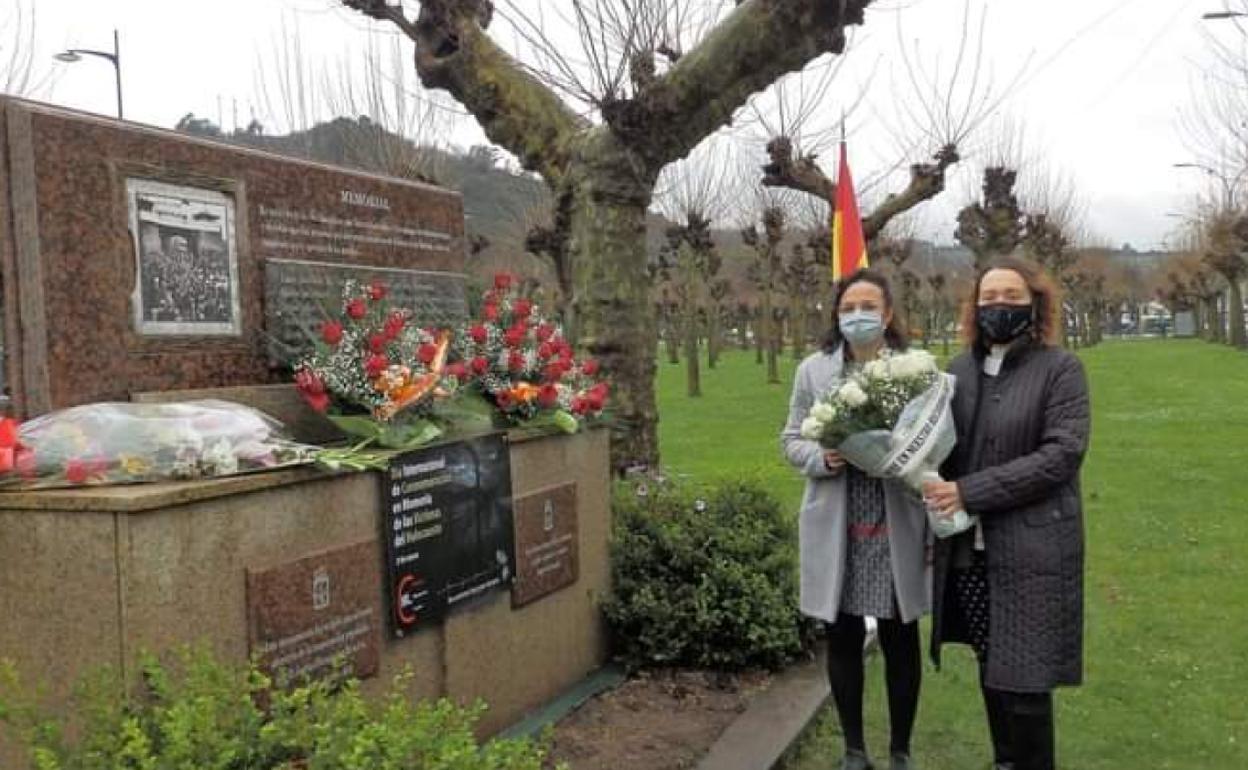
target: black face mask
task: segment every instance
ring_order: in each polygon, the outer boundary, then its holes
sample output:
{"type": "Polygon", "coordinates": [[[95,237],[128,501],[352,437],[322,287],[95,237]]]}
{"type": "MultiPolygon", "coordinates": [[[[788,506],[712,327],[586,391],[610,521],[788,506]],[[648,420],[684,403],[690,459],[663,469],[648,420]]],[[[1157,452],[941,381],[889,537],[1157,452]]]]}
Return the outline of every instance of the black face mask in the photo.
{"type": "Polygon", "coordinates": [[[1033,305],[991,304],[979,306],[976,313],[977,326],[981,333],[989,344],[1007,344],[1032,328],[1034,320],[1033,305]]]}

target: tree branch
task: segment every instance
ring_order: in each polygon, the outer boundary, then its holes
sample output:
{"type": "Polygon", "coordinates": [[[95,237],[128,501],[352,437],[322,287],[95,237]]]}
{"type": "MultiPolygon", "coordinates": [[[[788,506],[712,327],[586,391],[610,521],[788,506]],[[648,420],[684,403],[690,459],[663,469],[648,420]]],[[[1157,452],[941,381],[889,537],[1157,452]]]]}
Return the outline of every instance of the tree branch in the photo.
{"type": "Polygon", "coordinates": [[[891,195],[864,219],[863,226],[865,238],[869,241],[874,240],[891,220],[921,203],[933,198],[944,190],[947,169],[958,162],[960,158],[956,146],[946,144],[934,157],[934,163],[915,164],[911,168],[911,179],[907,188],[899,194],[891,195]]]}
{"type": "Polygon", "coordinates": [[[633,98],[603,105],[603,116],[612,129],[628,147],[658,168],[684,157],[705,138],[730,121],[734,113],[754,95],[788,73],[800,70],[824,53],[842,53],[846,44],[844,27],[863,23],[863,12],[871,0],[744,0],[708,34],[698,46],[682,55],[667,72],[633,98]]]}
{"type": "Polygon", "coordinates": [[[825,200],[830,206],[834,204],[835,184],[816,163],[817,155],[809,154],[794,158],[792,141],[789,137],[781,136],[773,139],[768,143],[766,149],[771,162],[763,167],[764,175],[762,181],[763,186],[786,188],[806,193],[825,200]]]}
{"type": "Polygon", "coordinates": [[[553,188],[565,174],[571,153],[572,138],[589,126],[554,93],[493,42],[486,33],[493,11],[491,0],[422,0],[418,19],[413,23],[404,16],[401,6],[381,0],[341,0],[347,6],[374,18],[395,24],[416,42],[415,64],[424,86],[446,90],[476,118],[491,141],[514,153],[526,169],[540,173],[553,188]]]}

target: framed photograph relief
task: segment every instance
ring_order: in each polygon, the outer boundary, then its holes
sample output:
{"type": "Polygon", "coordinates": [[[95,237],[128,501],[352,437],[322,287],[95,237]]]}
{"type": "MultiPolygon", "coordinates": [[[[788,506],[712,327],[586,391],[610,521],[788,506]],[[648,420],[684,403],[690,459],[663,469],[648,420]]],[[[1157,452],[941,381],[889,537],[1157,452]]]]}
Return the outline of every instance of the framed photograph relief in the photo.
{"type": "Polygon", "coordinates": [[[135,243],[136,279],[132,303],[136,330],[142,335],[213,336],[241,335],[242,327],[234,200],[220,191],[139,179],[127,179],[126,187],[131,231],[135,243]]]}

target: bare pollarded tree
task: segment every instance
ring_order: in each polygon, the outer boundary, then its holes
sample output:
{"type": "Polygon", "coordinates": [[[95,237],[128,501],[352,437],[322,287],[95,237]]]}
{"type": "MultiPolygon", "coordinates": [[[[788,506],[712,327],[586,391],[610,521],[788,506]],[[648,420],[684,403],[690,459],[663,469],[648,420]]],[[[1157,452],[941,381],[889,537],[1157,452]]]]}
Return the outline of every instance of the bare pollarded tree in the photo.
{"type": "Polygon", "coordinates": [[[707,0],[587,0],[570,4],[538,0],[426,0],[406,4],[376,0],[342,0],[348,6],[399,28],[415,42],[415,67],[426,87],[445,89],[477,119],[491,141],[513,153],[524,168],[539,173],[551,188],[556,211],[556,236],[565,240],[573,281],[570,324],[581,343],[603,362],[617,384],[614,462],[617,468],[658,462],[654,388],[653,331],[645,236],[646,215],[660,172],[728,123],[753,95],[825,55],[845,52],[847,28],[862,23],[870,0],[745,0],[732,4],[707,0]],[[497,22],[514,42],[509,52],[490,31],[497,22]]]}
{"type": "Polygon", "coordinates": [[[962,159],[963,145],[983,126],[1018,79],[1002,84],[994,82],[983,52],[986,18],[982,13],[976,18],[971,0],[965,0],[960,18],[960,43],[942,77],[941,56],[925,54],[917,43],[908,43],[898,14],[898,65],[889,87],[865,86],[858,97],[842,103],[841,121],[829,120],[818,108],[828,103],[829,82],[838,73],[834,67],[825,68],[819,80],[807,72],[792,76],[767,96],[774,102],[766,113],[758,111],[759,122],[771,137],[767,144],[768,162],[764,167],[763,185],[802,191],[833,204],[836,184],[818,162],[819,155],[833,144],[837,134],[844,132],[846,119],[868,102],[871,93],[885,93],[897,113],[872,121],[854,121],[890,138],[892,161],[858,185],[861,194],[879,201],[863,218],[864,231],[869,243],[877,239],[891,220],[944,192],[949,170],[962,159]],[[908,179],[901,192],[880,194],[874,188],[886,186],[908,164],[908,179]]]}
{"type": "Polygon", "coordinates": [[[738,182],[732,144],[720,135],[704,142],[687,158],[666,168],[660,178],[655,197],[657,209],[671,223],[665,230],[665,241],[658,254],[658,275],[674,300],[671,317],[679,331],[684,353],[688,396],[701,396],[700,347],[703,337],[712,345],[711,337],[717,333],[719,305],[725,295],[719,275],[723,262],[714,238],[714,225],[735,209],[738,182]]]}
{"type": "Polygon", "coordinates": [[[51,86],[51,70],[41,65],[42,60],[36,45],[36,11],[33,1],[28,5],[24,0],[14,0],[6,10],[0,11],[0,94],[19,96],[37,96],[51,86]]]}

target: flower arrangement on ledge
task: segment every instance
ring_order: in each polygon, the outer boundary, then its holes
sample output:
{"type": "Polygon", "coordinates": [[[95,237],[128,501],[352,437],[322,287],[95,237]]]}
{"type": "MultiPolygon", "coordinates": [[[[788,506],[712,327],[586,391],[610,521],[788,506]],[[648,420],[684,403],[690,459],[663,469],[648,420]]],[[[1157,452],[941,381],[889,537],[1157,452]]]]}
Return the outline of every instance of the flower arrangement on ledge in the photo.
{"type": "Polygon", "coordinates": [[[258,411],[239,404],[214,400],[171,403],[92,403],[51,412],[21,423],[9,418],[0,421],[0,487],[31,489],[119,484],[221,477],[306,463],[314,459],[316,448],[287,440],[277,422],[258,411]]]}
{"type": "Polygon", "coordinates": [[[323,322],[314,351],[295,367],[295,381],[298,391],[312,408],[324,414],[347,434],[364,440],[359,448],[375,442],[388,449],[401,451],[427,443],[443,433],[432,417],[434,402],[453,394],[457,381],[444,375],[450,343],[450,331],[416,327],[412,322],[411,310],[392,307],[385,284],[377,282],[367,285],[351,280],[344,285],[341,310],[323,322]]]}
{"type": "Polygon", "coordinates": [[[508,274],[495,275],[493,288],[485,293],[479,318],[460,330],[453,342],[454,362],[447,367],[447,373],[456,379],[460,387],[479,392],[510,424],[536,428],[551,425],[573,434],[584,419],[598,417],[604,409],[609,393],[609,384],[598,379],[599,365],[593,358],[578,362],[560,326],[546,316],[514,277],[508,274]]]}

